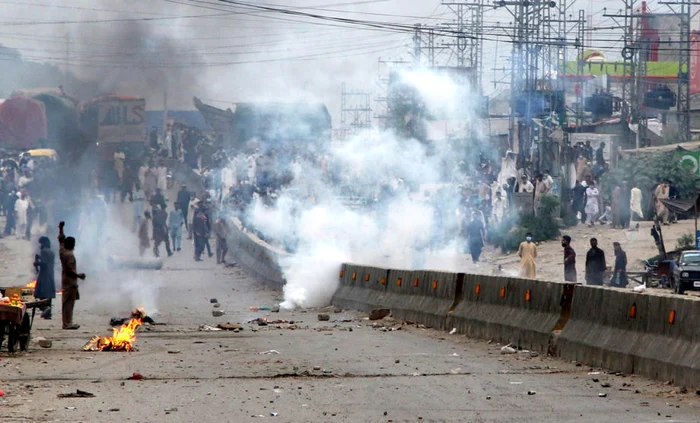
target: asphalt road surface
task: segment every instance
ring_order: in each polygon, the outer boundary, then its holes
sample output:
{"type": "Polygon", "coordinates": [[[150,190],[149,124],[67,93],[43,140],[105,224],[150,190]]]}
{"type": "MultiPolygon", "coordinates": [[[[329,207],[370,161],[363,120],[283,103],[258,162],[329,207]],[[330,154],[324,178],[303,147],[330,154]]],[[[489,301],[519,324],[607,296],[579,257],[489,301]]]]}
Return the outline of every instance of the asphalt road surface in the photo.
{"type": "MultiPolygon", "coordinates": [[[[317,310],[287,312],[251,311],[250,306],[273,306],[280,301],[280,292],[267,291],[238,268],[217,266],[212,258],[196,264],[192,259],[192,246],[187,242],[182,251],[167,260],[161,271],[121,272],[90,278],[81,286],[81,299],[76,306],[76,322],[83,326],[77,331],[60,330],[60,306],[55,308],[54,321],[36,319],[32,335],[54,341],[50,350],[33,345],[28,353],[11,354],[0,352],[0,387],[6,395],[0,399],[0,422],[36,421],[83,422],[235,422],[266,420],[286,422],[504,422],[608,422],[700,421],[700,394],[635,376],[607,374],[603,371],[524,352],[502,356],[501,346],[390,320],[371,322],[353,311],[317,310]],[[80,349],[93,335],[110,335],[109,318],[128,315],[131,307],[141,305],[157,310],[154,318],[163,325],[143,327],[139,332],[135,352],[85,352],[80,349]],[[201,325],[215,325],[226,322],[243,324],[242,332],[198,330],[201,325]],[[296,322],[260,326],[248,322],[258,317],[296,322]],[[92,398],[58,398],[79,389],[94,394],[92,398]],[[213,318],[211,299],[216,297],[226,315],[213,318]],[[318,321],[317,313],[329,313],[330,321],[318,321]],[[144,380],[127,380],[135,371],[144,376],[144,380]]],[[[29,261],[27,244],[13,239],[0,240],[3,263],[29,261]]],[[[11,279],[24,280],[13,273],[11,279]]]]}

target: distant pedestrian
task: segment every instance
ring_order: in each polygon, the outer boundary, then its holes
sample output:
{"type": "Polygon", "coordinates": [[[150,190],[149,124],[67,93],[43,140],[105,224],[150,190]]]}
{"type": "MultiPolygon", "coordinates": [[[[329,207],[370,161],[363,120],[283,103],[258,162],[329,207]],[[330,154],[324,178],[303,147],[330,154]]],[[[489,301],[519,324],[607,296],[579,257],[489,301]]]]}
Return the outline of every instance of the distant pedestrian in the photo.
{"type": "Polygon", "coordinates": [[[474,212],[472,215],[471,221],[466,225],[465,234],[468,240],[468,248],[474,263],[478,263],[484,245],[483,241],[485,229],[479,213],[474,212]]]}
{"type": "Polygon", "coordinates": [[[39,300],[49,299],[49,304],[42,312],[41,317],[45,319],[52,319],[52,300],[56,298],[56,290],[54,273],[55,255],[51,248],[51,244],[49,238],[43,236],[39,240],[40,250],[39,254],[35,256],[34,266],[38,272],[37,277],[34,297],[39,300]]]}
{"type": "Polygon", "coordinates": [[[189,206],[191,194],[188,190],[186,185],[182,185],[181,189],[178,192],[177,197],[175,203],[175,209],[180,210],[184,220],[185,228],[188,229],[188,218],[189,206]]]}
{"type": "Polygon", "coordinates": [[[575,251],[571,246],[571,237],[565,234],[562,238],[562,246],[564,249],[564,280],[567,282],[577,282],[576,261],[576,255],[575,251]]]}
{"type": "Polygon", "coordinates": [[[536,278],[536,265],[535,260],[537,257],[537,248],[533,241],[532,234],[527,232],[525,241],[521,243],[518,250],[518,254],[521,259],[520,266],[520,277],[534,279],[536,278]]]}
{"type": "Polygon", "coordinates": [[[209,234],[207,218],[206,214],[202,208],[197,208],[194,216],[192,225],[190,226],[192,230],[194,239],[194,257],[195,261],[201,261],[201,255],[205,247],[205,241],[209,234]]]}
{"type": "Polygon", "coordinates": [[[153,210],[153,234],[154,246],[153,250],[156,257],[159,257],[159,247],[161,243],[165,243],[167,253],[169,257],[173,255],[170,244],[168,233],[167,221],[168,217],[165,205],[160,205],[160,207],[156,206],[153,210]]]}
{"type": "Polygon", "coordinates": [[[181,251],[182,237],[182,227],[184,224],[184,220],[181,209],[175,208],[170,211],[168,218],[168,224],[172,245],[174,251],[181,251]]]}
{"type": "Polygon", "coordinates": [[[615,242],[613,243],[615,258],[615,262],[614,273],[611,285],[616,287],[623,288],[627,286],[628,282],[626,270],[627,262],[627,257],[625,251],[623,251],[619,242],[615,242]]]}
{"type": "Polygon", "coordinates": [[[17,240],[25,236],[28,220],[29,201],[24,193],[20,193],[20,195],[15,202],[14,209],[17,225],[16,234],[17,240]]]}
{"type": "Polygon", "coordinates": [[[228,246],[227,242],[229,235],[229,226],[227,222],[225,217],[221,216],[216,220],[214,230],[216,237],[216,248],[217,264],[226,263],[225,258],[228,251],[228,246]]]}
{"type": "Polygon", "coordinates": [[[604,251],[599,248],[596,238],[591,238],[590,243],[591,247],[587,253],[586,260],[586,285],[603,285],[603,279],[606,268],[606,264],[604,251]]]}
{"type": "Polygon", "coordinates": [[[142,258],[146,252],[150,247],[150,236],[151,214],[148,210],[144,214],[144,218],[140,221],[139,226],[138,232],[139,244],[139,253],[142,258]]]}

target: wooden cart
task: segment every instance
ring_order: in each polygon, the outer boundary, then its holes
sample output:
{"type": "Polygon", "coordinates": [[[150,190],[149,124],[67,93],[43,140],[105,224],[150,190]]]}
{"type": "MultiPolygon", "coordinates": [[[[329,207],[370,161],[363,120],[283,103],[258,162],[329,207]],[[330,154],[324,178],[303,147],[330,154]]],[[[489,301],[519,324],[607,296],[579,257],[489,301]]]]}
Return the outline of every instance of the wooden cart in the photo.
{"type": "Polygon", "coordinates": [[[8,305],[0,305],[0,350],[4,345],[10,353],[18,350],[26,351],[28,347],[30,339],[30,334],[37,308],[49,306],[50,300],[37,300],[25,303],[20,307],[16,307],[8,305]]]}

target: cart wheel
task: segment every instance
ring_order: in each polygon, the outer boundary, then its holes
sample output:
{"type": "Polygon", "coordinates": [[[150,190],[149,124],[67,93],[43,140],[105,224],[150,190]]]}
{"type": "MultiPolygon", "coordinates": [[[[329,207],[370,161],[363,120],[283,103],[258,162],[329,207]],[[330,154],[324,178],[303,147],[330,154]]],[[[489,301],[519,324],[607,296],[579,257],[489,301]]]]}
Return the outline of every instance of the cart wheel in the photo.
{"type": "Polygon", "coordinates": [[[20,351],[27,351],[29,345],[31,325],[29,315],[26,313],[22,322],[21,326],[18,326],[18,338],[20,351]]]}
{"type": "Polygon", "coordinates": [[[5,323],[1,322],[0,323],[0,350],[2,347],[6,332],[6,327],[5,323]]]}
{"type": "Polygon", "coordinates": [[[19,326],[15,323],[10,323],[8,326],[8,337],[7,350],[12,353],[16,351],[19,340],[19,326]]]}

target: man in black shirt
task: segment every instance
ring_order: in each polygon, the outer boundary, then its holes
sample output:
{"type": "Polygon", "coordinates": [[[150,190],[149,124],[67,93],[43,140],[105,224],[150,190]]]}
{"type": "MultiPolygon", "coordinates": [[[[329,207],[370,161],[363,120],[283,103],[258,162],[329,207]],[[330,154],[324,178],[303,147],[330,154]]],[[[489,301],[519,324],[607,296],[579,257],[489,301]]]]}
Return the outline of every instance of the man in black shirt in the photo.
{"type": "Polygon", "coordinates": [[[586,262],[586,281],[587,285],[603,285],[603,279],[606,268],[605,256],[603,251],[598,246],[596,238],[591,238],[590,242],[591,248],[587,253],[586,262]]]}
{"type": "Polygon", "coordinates": [[[577,282],[577,275],[575,263],[576,263],[576,254],[574,249],[570,245],[571,241],[571,237],[565,234],[562,238],[562,246],[564,249],[564,277],[565,281],[570,282],[577,282]]]}
{"type": "Polygon", "coordinates": [[[627,259],[626,253],[623,251],[619,242],[614,242],[613,245],[614,249],[615,259],[614,275],[612,281],[612,285],[616,287],[622,288],[626,287],[628,283],[626,271],[627,259]]]}

